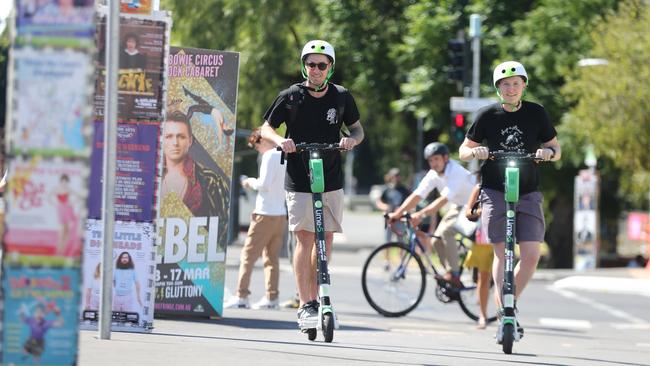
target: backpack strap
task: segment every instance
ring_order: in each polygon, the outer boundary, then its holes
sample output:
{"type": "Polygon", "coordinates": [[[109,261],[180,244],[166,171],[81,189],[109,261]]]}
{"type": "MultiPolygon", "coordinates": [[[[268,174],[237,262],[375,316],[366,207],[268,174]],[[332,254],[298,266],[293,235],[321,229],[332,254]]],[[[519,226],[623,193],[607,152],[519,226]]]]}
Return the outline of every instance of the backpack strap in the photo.
{"type": "MultiPolygon", "coordinates": [[[[341,118],[342,119],[345,111],[346,97],[349,92],[346,88],[340,85],[336,84],[331,84],[336,88],[337,92],[337,124],[341,118]]],[[[350,133],[346,126],[342,122],[341,127],[341,134],[345,137],[349,137],[350,133]]]]}
{"type": "Polygon", "coordinates": [[[286,126],[285,139],[289,137],[289,126],[295,122],[297,115],[298,109],[304,101],[305,93],[304,89],[300,83],[292,84],[288,89],[287,94],[287,100],[286,107],[289,112],[289,120],[286,126]]]}

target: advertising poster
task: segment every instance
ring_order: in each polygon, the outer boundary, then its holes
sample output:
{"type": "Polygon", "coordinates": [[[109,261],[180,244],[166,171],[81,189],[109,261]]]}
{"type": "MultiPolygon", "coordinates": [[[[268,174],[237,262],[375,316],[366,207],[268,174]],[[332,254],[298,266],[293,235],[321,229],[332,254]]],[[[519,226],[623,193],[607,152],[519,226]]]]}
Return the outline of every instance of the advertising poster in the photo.
{"type": "MultiPolygon", "coordinates": [[[[37,157],[27,159],[15,158],[9,163],[8,182],[9,191],[5,192],[7,213],[4,243],[5,253],[18,253],[28,256],[49,256],[75,258],[80,257],[83,235],[82,221],[86,218],[87,168],[84,161],[68,161],[58,158],[45,159],[37,157]]],[[[9,254],[8,259],[14,258],[9,254]]]]}
{"type": "MultiPolygon", "coordinates": [[[[120,17],[120,44],[118,88],[118,121],[123,122],[141,120],[151,120],[160,121],[162,113],[162,88],[164,72],[165,44],[166,40],[167,22],[161,21],[120,17]]],[[[104,104],[104,76],[106,71],[105,58],[105,38],[106,18],[102,17],[97,28],[98,63],[95,96],[95,120],[103,120],[104,104]]]]}
{"type": "MultiPolygon", "coordinates": [[[[156,177],[158,164],[160,133],[160,125],[156,123],[119,123],[117,134],[117,150],[115,194],[115,220],[147,222],[153,222],[155,217],[154,208],[156,177]]],[[[97,219],[101,218],[102,210],[102,170],[104,133],[103,128],[103,122],[95,122],[95,132],[91,159],[92,169],[90,177],[90,198],[88,202],[89,218],[97,219]]]]}
{"type": "Polygon", "coordinates": [[[221,316],[222,310],[225,265],[225,255],[229,217],[230,184],[232,171],[239,59],[239,53],[172,47],[168,64],[168,82],[166,120],[163,125],[162,141],[163,151],[163,169],[159,193],[160,205],[158,232],[162,245],[158,248],[156,280],[156,313],[180,314],[200,316],[221,316]]]}
{"type": "Polygon", "coordinates": [[[16,20],[18,38],[33,44],[48,45],[71,46],[83,45],[92,47],[94,43],[95,26],[94,21],[94,10],[95,0],[16,0],[17,15],[16,20]]]}
{"type": "MultiPolygon", "coordinates": [[[[150,332],[153,324],[154,282],[154,271],[155,267],[154,252],[154,225],[149,223],[124,222],[116,221],[115,226],[113,257],[113,287],[112,322],[111,329],[117,331],[144,332],[150,332]]],[[[88,220],[84,252],[82,297],[81,306],[81,329],[97,329],[100,302],[102,246],[103,240],[103,223],[98,220],[88,220]]]]}
{"type": "Polygon", "coordinates": [[[152,0],[120,0],[120,13],[139,14],[150,14],[152,10],[152,0]]]}
{"type": "Polygon", "coordinates": [[[31,48],[23,48],[13,50],[15,81],[15,88],[13,94],[12,127],[10,133],[10,151],[15,154],[24,153],[46,155],[69,156],[88,156],[90,151],[88,140],[92,131],[85,122],[91,117],[92,109],[88,106],[92,96],[91,79],[95,71],[89,54],[68,50],[39,50],[31,48]],[[52,106],[56,106],[55,112],[52,106]]]}
{"type": "Polygon", "coordinates": [[[575,178],[574,219],[574,268],[580,270],[596,268],[598,263],[599,240],[598,219],[598,214],[599,180],[595,171],[588,169],[580,171],[578,176],[575,178]]]}
{"type": "Polygon", "coordinates": [[[2,365],[23,365],[27,364],[54,365],[76,365],[78,342],[78,327],[79,273],[78,269],[62,268],[21,268],[5,267],[3,273],[3,284],[4,292],[2,360],[2,365]]]}

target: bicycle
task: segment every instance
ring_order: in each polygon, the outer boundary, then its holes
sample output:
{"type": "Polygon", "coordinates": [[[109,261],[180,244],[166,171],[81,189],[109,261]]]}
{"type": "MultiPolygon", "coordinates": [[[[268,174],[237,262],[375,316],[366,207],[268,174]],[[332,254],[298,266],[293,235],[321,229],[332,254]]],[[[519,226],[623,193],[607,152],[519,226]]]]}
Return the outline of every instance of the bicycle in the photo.
{"type": "MultiPolygon", "coordinates": [[[[319,302],[318,312],[320,321],[319,320],[317,328],[311,328],[301,329],[301,332],[306,333],[310,341],[316,340],[318,329],[322,331],[325,342],[329,343],[333,341],[334,330],[339,328],[338,321],[333,308],[329,294],[330,278],[328,267],[326,248],[322,195],[325,188],[325,181],[323,169],[323,161],[320,154],[325,151],[340,151],[345,150],[340,147],[338,143],[331,144],[321,143],[299,143],[295,145],[296,149],[296,153],[309,152],[309,167],[310,187],[312,194],[314,222],[315,226],[315,241],[317,249],[317,274],[319,302]]],[[[284,153],[281,159],[281,163],[284,164],[284,153]]],[[[279,146],[277,149],[282,150],[279,146]]]]}
{"type": "Polygon", "coordinates": [[[500,311],[501,317],[498,330],[496,336],[497,343],[502,345],[503,352],[511,355],[514,342],[518,342],[521,338],[517,328],[518,322],[516,317],[515,296],[514,265],[514,252],[516,240],[516,205],[519,200],[519,171],[518,162],[525,161],[539,162],[543,159],[537,158],[534,154],[519,150],[515,151],[504,151],[500,150],[489,153],[489,159],[498,160],[506,160],[504,190],[504,195],[506,203],[506,218],[504,268],[504,277],[500,296],[501,302],[501,307],[500,311]]]}
{"type": "MultiPolygon", "coordinates": [[[[410,222],[411,217],[409,213],[405,213],[401,219],[406,229],[402,241],[385,243],[371,252],[364,264],[362,272],[362,287],[364,295],[370,306],[380,314],[387,317],[398,317],[406,315],[416,308],[421,301],[425,292],[427,275],[432,275],[436,285],[435,294],[437,299],[443,303],[457,302],[463,311],[470,319],[477,321],[480,313],[477,286],[477,270],[469,271],[464,270],[463,265],[468,249],[463,242],[470,238],[458,232],[456,241],[459,250],[460,272],[461,287],[457,287],[443,278],[444,267],[440,261],[433,260],[418,237],[417,230],[410,222]]],[[[486,322],[496,321],[496,311],[494,311],[495,316],[489,317],[486,322]]],[[[388,217],[384,215],[386,223],[388,217]]]]}

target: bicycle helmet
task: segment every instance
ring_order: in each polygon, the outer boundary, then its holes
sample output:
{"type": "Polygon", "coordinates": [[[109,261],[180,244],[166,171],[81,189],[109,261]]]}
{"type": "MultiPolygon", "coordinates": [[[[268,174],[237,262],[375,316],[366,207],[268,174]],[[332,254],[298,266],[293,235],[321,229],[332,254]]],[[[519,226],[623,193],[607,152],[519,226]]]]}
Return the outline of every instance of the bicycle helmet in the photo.
{"type": "Polygon", "coordinates": [[[427,145],[424,150],[424,158],[427,159],[432,156],[435,155],[449,155],[449,151],[448,147],[444,144],[439,142],[432,142],[427,145]]]}
{"type": "Polygon", "coordinates": [[[502,79],[513,76],[520,76],[524,78],[526,85],[528,85],[528,76],[526,71],[524,67],[521,63],[514,61],[507,61],[500,64],[494,69],[493,76],[493,83],[495,88],[497,88],[497,83],[502,79]]]}
{"type": "Polygon", "coordinates": [[[303,48],[301,54],[301,70],[302,76],[306,79],[308,78],[307,74],[305,70],[305,60],[308,54],[323,54],[327,56],[331,61],[332,65],[323,84],[325,86],[333,74],[336,60],[335,53],[333,46],[329,42],[322,40],[311,40],[306,43],[303,48]]]}

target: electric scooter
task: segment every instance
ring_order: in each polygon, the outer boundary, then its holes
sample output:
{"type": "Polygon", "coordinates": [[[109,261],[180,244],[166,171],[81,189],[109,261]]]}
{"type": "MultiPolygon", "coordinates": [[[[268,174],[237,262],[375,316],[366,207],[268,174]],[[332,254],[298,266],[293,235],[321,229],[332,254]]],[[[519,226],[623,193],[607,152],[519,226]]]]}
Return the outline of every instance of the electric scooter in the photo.
{"type": "Polygon", "coordinates": [[[498,330],[496,336],[497,343],[502,345],[503,352],[507,354],[512,354],[513,343],[520,341],[520,335],[517,329],[518,322],[516,317],[515,298],[515,282],[514,278],[516,231],[516,206],[519,200],[519,168],[518,163],[522,161],[541,161],[541,159],[535,157],[535,155],[527,152],[518,150],[519,151],[498,151],[490,152],[490,160],[506,160],[505,175],[505,190],[506,212],[504,270],[504,277],[501,292],[501,318],[498,330]]]}
{"type": "MultiPolygon", "coordinates": [[[[333,144],[317,143],[298,143],[296,146],[296,153],[308,152],[309,156],[309,166],[310,188],[312,193],[313,211],[315,227],[315,240],[317,252],[317,275],[319,302],[320,304],[318,309],[319,319],[317,328],[311,328],[301,329],[302,333],[307,333],[308,339],[312,341],[316,339],[318,330],[322,331],[325,342],[332,342],[335,329],[339,328],[338,322],[329,296],[330,278],[328,268],[325,233],[322,194],[325,188],[325,180],[323,168],[323,161],[321,157],[321,153],[327,151],[338,151],[343,150],[338,143],[333,144]]],[[[284,163],[284,153],[281,162],[284,163]]],[[[278,146],[277,150],[282,150],[278,146]]]]}

